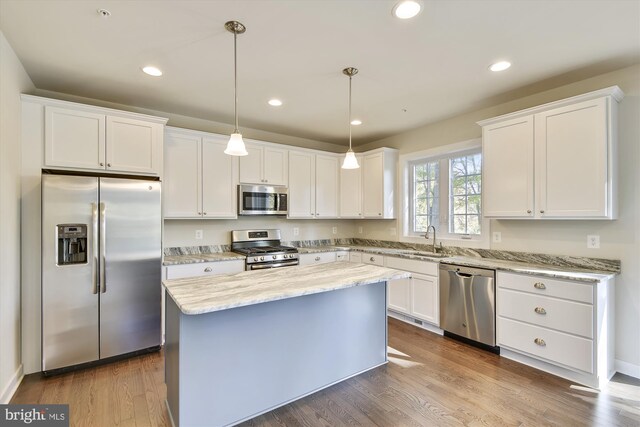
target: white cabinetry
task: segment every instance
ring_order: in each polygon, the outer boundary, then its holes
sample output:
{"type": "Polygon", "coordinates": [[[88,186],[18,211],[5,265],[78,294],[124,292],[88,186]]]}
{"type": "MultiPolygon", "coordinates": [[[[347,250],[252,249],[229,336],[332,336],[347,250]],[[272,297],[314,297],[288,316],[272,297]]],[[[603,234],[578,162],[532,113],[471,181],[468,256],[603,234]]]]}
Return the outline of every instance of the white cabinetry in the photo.
{"type": "Polygon", "coordinates": [[[316,154],[312,152],[291,150],[289,154],[289,218],[314,218],[321,219],[334,218],[338,217],[339,165],[339,158],[335,155],[316,154]]]}
{"type": "Polygon", "coordinates": [[[578,282],[526,275],[498,272],[497,277],[497,341],[504,356],[589,386],[599,388],[613,375],[613,335],[614,307],[613,284],[609,281],[593,282],[578,282]]]}
{"type": "Polygon", "coordinates": [[[324,252],[320,253],[315,253],[299,254],[299,265],[303,266],[308,265],[329,263],[337,260],[336,256],[336,252],[324,252]]]}
{"type": "Polygon", "coordinates": [[[166,280],[202,276],[211,276],[225,274],[232,274],[241,272],[245,270],[245,261],[241,259],[237,260],[214,262],[196,263],[175,265],[167,266],[165,274],[166,280]]]}
{"type": "Polygon", "coordinates": [[[164,197],[164,218],[237,218],[237,174],[238,162],[237,157],[224,154],[227,142],[227,136],[167,127],[165,146],[165,167],[163,191],[164,197]]]}
{"type": "Polygon", "coordinates": [[[167,119],[78,104],[33,97],[44,104],[45,131],[44,136],[44,167],[132,174],[153,175],[160,175],[162,170],[163,129],[167,119]]]}
{"type": "Polygon", "coordinates": [[[362,195],[363,201],[363,214],[365,218],[391,219],[395,218],[395,211],[396,171],[398,158],[398,154],[397,150],[388,148],[380,148],[382,149],[373,150],[364,154],[362,163],[363,185],[362,195]]]}
{"type": "Polygon", "coordinates": [[[428,322],[436,326],[439,326],[439,296],[438,273],[438,263],[434,262],[399,258],[386,256],[385,261],[385,267],[412,272],[412,278],[390,281],[388,285],[388,309],[405,315],[428,322]]]}
{"type": "Polygon", "coordinates": [[[281,185],[286,186],[288,181],[288,174],[287,170],[288,164],[288,150],[275,147],[269,144],[264,144],[256,142],[247,142],[245,145],[249,155],[240,157],[240,183],[255,184],[281,185]]]}
{"type": "Polygon", "coordinates": [[[608,88],[514,113],[478,122],[483,128],[483,212],[486,217],[503,218],[600,219],[615,219],[617,214],[616,203],[616,146],[617,104],[623,97],[621,90],[615,86],[608,88]]]}
{"type": "Polygon", "coordinates": [[[344,169],[340,168],[340,192],[339,214],[340,218],[363,218],[362,202],[363,182],[362,178],[363,164],[363,155],[355,155],[361,167],[356,169],[344,169]]]}

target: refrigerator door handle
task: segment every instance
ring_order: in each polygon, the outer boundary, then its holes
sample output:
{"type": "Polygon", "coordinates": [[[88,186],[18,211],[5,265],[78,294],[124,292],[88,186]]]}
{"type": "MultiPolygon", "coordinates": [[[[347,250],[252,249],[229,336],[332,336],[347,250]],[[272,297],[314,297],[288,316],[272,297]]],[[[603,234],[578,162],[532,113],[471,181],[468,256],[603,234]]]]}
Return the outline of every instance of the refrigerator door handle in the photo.
{"type": "Polygon", "coordinates": [[[91,203],[92,215],[92,234],[91,232],[93,258],[92,267],[91,265],[92,270],[91,274],[93,287],[92,291],[93,295],[98,293],[98,283],[99,279],[98,274],[98,213],[98,207],[96,203],[91,203]]]}
{"type": "Polygon", "coordinates": [[[101,256],[100,269],[100,292],[105,294],[106,290],[106,225],[106,208],[105,203],[101,202],[100,205],[100,252],[101,256]]]}

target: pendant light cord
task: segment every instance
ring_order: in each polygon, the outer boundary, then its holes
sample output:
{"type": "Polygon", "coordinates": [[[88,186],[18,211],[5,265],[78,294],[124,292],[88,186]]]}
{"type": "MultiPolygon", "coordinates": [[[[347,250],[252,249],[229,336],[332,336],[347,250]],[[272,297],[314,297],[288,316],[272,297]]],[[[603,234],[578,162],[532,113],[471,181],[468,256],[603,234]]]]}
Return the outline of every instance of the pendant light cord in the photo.
{"type": "Polygon", "coordinates": [[[238,113],[237,106],[238,102],[237,87],[237,33],[238,32],[234,31],[234,101],[235,99],[234,106],[235,124],[235,128],[234,133],[239,133],[238,126],[238,113]]]}
{"type": "Polygon", "coordinates": [[[352,97],[351,93],[352,91],[352,76],[349,76],[349,151],[352,151],[352,126],[351,121],[352,97]]]}

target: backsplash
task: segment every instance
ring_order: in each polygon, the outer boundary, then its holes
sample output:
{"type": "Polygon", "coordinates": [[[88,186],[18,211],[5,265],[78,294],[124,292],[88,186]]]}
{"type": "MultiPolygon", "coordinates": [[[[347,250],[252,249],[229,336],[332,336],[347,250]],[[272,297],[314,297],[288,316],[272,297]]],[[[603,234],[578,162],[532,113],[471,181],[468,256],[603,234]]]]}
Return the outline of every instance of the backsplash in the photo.
{"type": "MultiPolygon", "coordinates": [[[[616,260],[560,255],[554,255],[520,252],[480,249],[475,249],[450,246],[438,250],[448,255],[455,256],[477,257],[481,258],[520,262],[557,267],[581,268],[606,272],[617,273],[621,272],[621,262],[616,260]]],[[[356,238],[339,238],[337,239],[327,239],[283,241],[282,244],[297,247],[336,246],[362,246],[401,249],[411,249],[423,251],[432,251],[431,245],[356,238]]],[[[181,255],[192,255],[225,252],[230,251],[230,245],[211,245],[205,246],[170,247],[164,249],[164,256],[181,255]]]]}

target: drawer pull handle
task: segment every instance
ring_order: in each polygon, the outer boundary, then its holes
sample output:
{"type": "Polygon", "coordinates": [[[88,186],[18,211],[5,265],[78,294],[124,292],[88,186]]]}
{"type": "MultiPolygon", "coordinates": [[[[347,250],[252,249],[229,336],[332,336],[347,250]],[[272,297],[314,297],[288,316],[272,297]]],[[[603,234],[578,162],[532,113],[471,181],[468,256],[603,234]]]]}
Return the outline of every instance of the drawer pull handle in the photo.
{"type": "Polygon", "coordinates": [[[533,310],[538,314],[544,314],[542,315],[546,314],[546,310],[544,308],[540,307],[537,307],[533,310]]]}
{"type": "Polygon", "coordinates": [[[543,339],[539,338],[535,338],[534,341],[534,343],[540,346],[546,346],[546,343],[543,339]]]}
{"type": "Polygon", "coordinates": [[[204,272],[211,272],[212,270],[212,268],[210,267],[206,267],[204,270],[204,272]]]}
{"type": "Polygon", "coordinates": [[[546,287],[544,283],[538,282],[534,284],[534,288],[539,289],[546,289],[546,287]]]}
{"type": "Polygon", "coordinates": [[[374,257],[370,257],[370,261],[373,262],[375,262],[375,258],[374,257]]]}
{"type": "Polygon", "coordinates": [[[320,261],[321,258],[318,256],[319,257],[315,257],[315,261],[320,261]]]}

